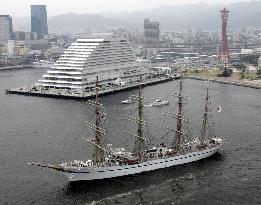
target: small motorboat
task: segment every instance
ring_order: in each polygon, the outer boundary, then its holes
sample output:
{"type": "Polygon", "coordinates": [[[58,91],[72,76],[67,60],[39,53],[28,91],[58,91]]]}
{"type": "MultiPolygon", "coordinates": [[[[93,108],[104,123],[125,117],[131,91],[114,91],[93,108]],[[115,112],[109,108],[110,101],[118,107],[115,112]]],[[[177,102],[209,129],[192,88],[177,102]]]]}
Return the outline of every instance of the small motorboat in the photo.
{"type": "Polygon", "coordinates": [[[123,100],[122,103],[125,104],[131,104],[135,102],[131,99],[125,99],[127,100],[123,100]]]}
{"type": "Polygon", "coordinates": [[[161,99],[157,99],[150,105],[155,106],[160,106],[167,105],[170,103],[167,101],[162,101],[161,99]]]}

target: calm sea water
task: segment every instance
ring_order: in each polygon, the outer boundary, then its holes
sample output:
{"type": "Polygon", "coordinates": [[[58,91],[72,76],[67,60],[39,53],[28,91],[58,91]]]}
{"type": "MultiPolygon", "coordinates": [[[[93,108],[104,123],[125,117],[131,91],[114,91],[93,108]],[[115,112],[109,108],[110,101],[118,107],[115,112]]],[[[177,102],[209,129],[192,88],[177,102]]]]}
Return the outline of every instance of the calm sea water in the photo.
{"type": "MultiPolygon", "coordinates": [[[[84,128],[84,120],[92,121],[94,116],[92,108],[82,101],[67,100],[14,95],[6,95],[4,89],[33,84],[45,71],[29,69],[20,71],[0,71],[0,127],[0,204],[158,204],[261,204],[261,90],[212,83],[209,85],[212,104],[215,111],[218,105],[222,107],[222,112],[215,114],[217,128],[216,133],[225,137],[227,143],[222,153],[205,160],[189,164],[137,175],[101,181],[69,183],[67,179],[63,174],[53,171],[27,165],[30,161],[40,161],[58,163],[75,159],[86,159],[91,157],[93,147],[85,142],[81,137],[90,137],[91,133],[84,128]]],[[[134,138],[123,134],[123,130],[133,131],[136,127],[123,119],[128,115],[134,115],[137,111],[134,105],[122,105],[120,101],[137,92],[136,90],[104,97],[102,101],[108,115],[105,126],[108,130],[108,142],[118,146],[125,145],[131,150],[134,138]]],[[[192,80],[185,80],[185,86],[186,94],[190,96],[185,111],[191,118],[190,130],[194,137],[199,135],[205,88],[204,82],[192,80]]],[[[173,128],[175,123],[161,114],[166,111],[175,111],[175,106],[167,106],[159,108],[145,108],[145,113],[151,124],[149,129],[145,129],[145,133],[151,136],[153,140],[159,142],[172,140],[172,134],[161,128],[163,123],[173,128]]],[[[169,100],[171,104],[175,105],[175,98],[168,96],[169,92],[177,92],[177,81],[175,81],[144,88],[144,95],[149,102],[158,98],[169,100]]]]}

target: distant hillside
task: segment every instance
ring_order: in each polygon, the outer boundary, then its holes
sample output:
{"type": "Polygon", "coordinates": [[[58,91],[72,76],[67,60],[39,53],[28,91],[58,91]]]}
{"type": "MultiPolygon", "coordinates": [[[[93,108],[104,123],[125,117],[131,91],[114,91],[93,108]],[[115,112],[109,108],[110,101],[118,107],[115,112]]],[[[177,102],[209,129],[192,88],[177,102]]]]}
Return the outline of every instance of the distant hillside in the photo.
{"type": "MultiPolygon", "coordinates": [[[[182,30],[190,28],[194,29],[205,30],[216,30],[220,28],[221,21],[220,18],[220,10],[225,6],[221,5],[209,5],[205,3],[199,3],[201,4],[179,5],[168,5],[159,7],[156,9],[130,13],[126,12],[122,12],[118,14],[109,14],[108,16],[127,22],[132,23],[136,22],[140,29],[142,27],[144,18],[149,18],[152,20],[159,21],[162,31],[182,30]]],[[[261,27],[261,1],[254,1],[252,2],[242,2],[230,4],[230,5],[226,7],[230,10],[229,19],[229,27],[235,29],[233,28],[248,27],[261,27]]]]}
{"type": "Polygon", "coordinates": [[[110,31],[115,28],[120,27],[124,27],[125,24],[128,28],[128,23],[126,24],[115,18],[111,17],[104,17],[100,15],[90,14],[80,14],[82,15],[72,13],[68,13],[51,18],[48,22],[49,29],[51,32],[60,33],[72,33],[74,34],[92,32],[97,32],[110,31]]]}
{"type": "MultiPolygon", "coordinates": [[[[143,22],[144,18],[149,18],[154,21],[159,21],[161,31],[185,30],[189,28],[201,30],[219,30],[221,22],[219,10],[225,6],[219,5],[210,5],[203,3],[198,4],[180,5],[170,5],[162,6],[152,10],[148,10],[133,12],[123,12],[115,14],[114,13],[92,14],[78,14],[70,13],[56,16],[49,19],[48,24],[50,32],[61,33],[71,33],[102,32],[110,31],[115,28],[119,27],[131,30],[135,30],[137,29],[141,31],[143,28],[143,22]]],[[[245,2],[233,3],[226,7],[230,10],[229,19],[229,28],[236,29],[234,28],[251,27],[261,27],[261,0],[259,1],[245,2]]],[[[30,28],[30,23],[26,26],[27,21],[20,27],[30,28]]],[[[14,19],[14,24],[19,23],[18,19],[14,19]]]]}

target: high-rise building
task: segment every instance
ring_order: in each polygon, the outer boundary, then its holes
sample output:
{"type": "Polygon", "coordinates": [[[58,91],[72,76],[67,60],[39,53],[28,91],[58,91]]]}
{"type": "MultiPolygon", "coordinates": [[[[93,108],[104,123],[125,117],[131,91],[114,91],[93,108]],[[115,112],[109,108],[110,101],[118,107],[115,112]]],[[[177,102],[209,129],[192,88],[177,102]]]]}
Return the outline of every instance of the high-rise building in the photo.
{"type": "Polygon", "coordinates": [[[38,37],[38,39],[40,39],[44,37],[44,35],[48,35],[47,17],[47,14],[46,5],[31,5],[31,32],[36,32],[38,37]]]}
{"type": "Polygon", "coordinates": [[[11,39],[12,31],[13,33],[12,19],[9,15],[0,15],[0,42],[1,44],[5,44],[11,39]]]}
{"type": "Polygon", "coordinates": [[[158,45],[159,43],[159,36],[160,32],[159,27],[159,22],[150,22],[149,19],[144,19],[144,38],[145,44],[158,45]]]}

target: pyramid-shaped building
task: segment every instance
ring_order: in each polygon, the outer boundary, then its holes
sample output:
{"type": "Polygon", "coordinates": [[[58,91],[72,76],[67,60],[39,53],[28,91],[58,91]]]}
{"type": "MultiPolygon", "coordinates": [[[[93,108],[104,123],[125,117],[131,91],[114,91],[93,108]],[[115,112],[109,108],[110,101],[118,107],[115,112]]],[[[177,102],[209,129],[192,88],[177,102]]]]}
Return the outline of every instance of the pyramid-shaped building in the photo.
{"type": "Polygon", "coordinates": [[[127,83],[137,80],[139,75],[145,72],[137,63],[135,54],[128,40],[120,35],[116,34],[112,34],[110,35],[106,35],[105,38],[77,39],[77,41],[69,46],[52,67],[42,77],[35,85],[49,89],[61,89],[85,91],[92,90],[95,85],[96,76],[99,76],[100,85],[109,85],[117,79],[120,78],[127,83]]]}

